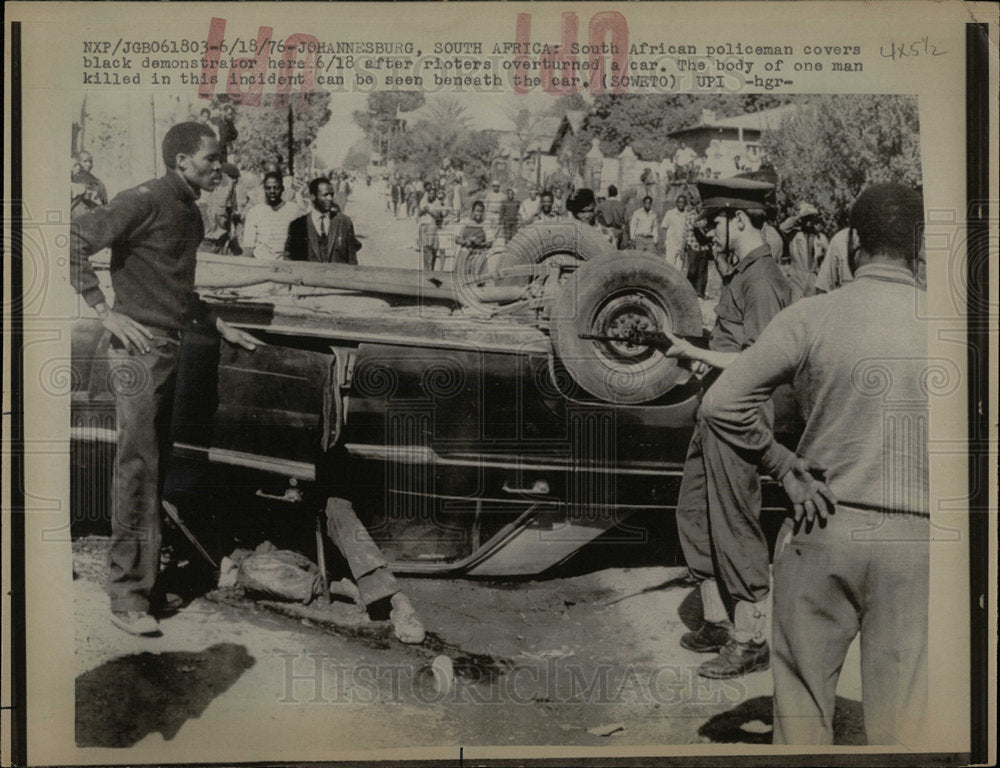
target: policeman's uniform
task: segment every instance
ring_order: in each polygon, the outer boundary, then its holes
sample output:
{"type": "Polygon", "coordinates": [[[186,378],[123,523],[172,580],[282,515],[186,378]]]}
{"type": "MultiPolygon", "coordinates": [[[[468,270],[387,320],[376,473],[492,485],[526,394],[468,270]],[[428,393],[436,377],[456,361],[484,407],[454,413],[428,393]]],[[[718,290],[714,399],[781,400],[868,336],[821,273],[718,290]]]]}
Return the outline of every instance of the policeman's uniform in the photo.
{"type": "MultiPolygon", "coordinates": [[[[688,449],[677,509],[677,520],[682,548],[692,577],[699,580],[706,624],[682,637],[681,646],[700,652],[720,651],[720,656],[700,665],[699,674],[710,677],[732,677],[769,666],[769,653],[765,640],[767,598],[770,586],[768,545],[760,526],[761,492],[757,467],[705,428],[699,419],[688,449]],[[733,604],[733,623],[726,603],[733,604]],[[732,647],[731,640],[743,645],[732,647]]],[[[712,350],[739,353],[751,345],[774,315],[791,303],[791,291],[765,243],[744,256],[724,280],[709,346],[712,350]]],[[[766,209],[766,199],[774,186],[739,178],[716,182],[698,184],[703,203],[701,218],[711,218],[722,212],[766,209]]],[[[769,423],[774,417],[769,402],[761,410],[769,423]]]]}

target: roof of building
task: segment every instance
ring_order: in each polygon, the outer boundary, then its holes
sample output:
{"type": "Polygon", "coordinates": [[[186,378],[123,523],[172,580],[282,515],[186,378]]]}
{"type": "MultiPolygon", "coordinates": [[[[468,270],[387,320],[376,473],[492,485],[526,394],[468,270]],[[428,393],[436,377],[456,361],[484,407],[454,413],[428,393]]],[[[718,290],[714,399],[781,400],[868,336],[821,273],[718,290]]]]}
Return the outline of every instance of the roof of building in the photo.
{"type": "Polygon", "coordinates": [[[796,104],[787,104],[773,109],[757,111],[729,117],[717,118],[711,110],[704,110],[698,123],[670,132],[670,136],[687,133],[704,128],[731,128],[761,131],[777,128],[785,117],[796,110],[796,104]]]}

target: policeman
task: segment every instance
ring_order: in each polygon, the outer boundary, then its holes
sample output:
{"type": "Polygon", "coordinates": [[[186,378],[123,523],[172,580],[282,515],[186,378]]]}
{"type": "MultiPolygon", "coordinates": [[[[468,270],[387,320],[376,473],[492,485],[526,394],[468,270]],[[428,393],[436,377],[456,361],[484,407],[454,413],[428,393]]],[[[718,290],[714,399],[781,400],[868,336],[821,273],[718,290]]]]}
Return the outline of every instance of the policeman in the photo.
{"type": "MultiPolygon", "coordinates": [[[[705,620],[698,629],[682,636],[681,646],[691,651],[720,654],[700,665],[698,674],[712,678],[731,678],[770,667],[770,653],[765,639],[766,601],[770,586],[768,546],[760,526],[761,493],[757,467],[707,429],[699,418],[688,449],[677,509],[677,520],[681,543],[691,575],[699,582],[705,620]]],[[[703,206],[699,218],[708,221],[723,285],[708,349],[702,349],[676,337],[668,355],[686,358],[716,369],[725,369],[747,349],[776,314],[791,303],[791,291],[762,236],[768,198],[774,185],[743,179],[698,183],[703,206]]],[[[761,405],[761,416],[769,425],[774,417],[770,402],[761,405]]]]}

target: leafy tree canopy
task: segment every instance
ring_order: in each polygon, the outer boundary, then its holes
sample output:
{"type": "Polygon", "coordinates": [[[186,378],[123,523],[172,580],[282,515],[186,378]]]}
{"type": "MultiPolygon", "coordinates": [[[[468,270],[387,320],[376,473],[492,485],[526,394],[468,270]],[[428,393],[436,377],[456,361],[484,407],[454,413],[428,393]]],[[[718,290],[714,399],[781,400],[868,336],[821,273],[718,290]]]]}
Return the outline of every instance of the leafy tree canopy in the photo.
{"type": "Polygon", "coordinates": [[[379,133],[380,128],[385,122],[395,119],[397,111],[407,112],[420,108],[424,103],[424,93],[417,91],[377,91],[369,94],[367,102],[367,111],[355,111],[353,115],[355,121],[368,137],[372,138],[379,133]]]}
{"type": "Polygon", "coordinates": [[[832,232],[846,226],[850,207],[863,189],[873,183],[892,181],[919,188],[922,184],[919,150],[919,125],[916,99],[910,96],[892,95],[834,95],[797,98],[798,109],[784,120],[779,129],[764,133],[762,144],[778,176],[777,202],[783,215],[789,215],[800,201],[810,202],[820,210],[825,226],[832,232]]]}
{"type": "MultiPolygon", "coordinates": [[[[265,94],[260,107],[238,106],[236,110],[236,124],[238,135],[234,148],[239,155],[241,169],[260,173],[268,162],[279,161],[284,170],[288,170],[288,108],[275,108],[275,94],[265,94]]],[[[301,97],[307,100],[310,107],[308,111],[295,109],[299,96],[292,97],[293,158],[296,166],[300,167],[305,164],[305,156],[320,130],[329,120],[332,114],[329,108],[330,94],[325,92],[315,92],[301,97]]]]}

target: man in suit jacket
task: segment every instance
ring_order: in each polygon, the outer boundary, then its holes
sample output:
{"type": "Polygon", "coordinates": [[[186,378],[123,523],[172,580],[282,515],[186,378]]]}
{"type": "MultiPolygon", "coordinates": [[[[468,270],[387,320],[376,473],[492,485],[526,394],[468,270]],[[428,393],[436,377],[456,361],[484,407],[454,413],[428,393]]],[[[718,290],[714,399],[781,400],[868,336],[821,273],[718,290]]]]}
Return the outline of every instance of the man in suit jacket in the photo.
{"type": "Polygon", "coordinates": [[[308,213],[292,221],[289,226],[288,237],[285,249],[288,259],[293,260],[328,263],[358,264],[356,254],[359,246],[351,219],[341,212],[336,202],[333,187],[328,178],[320,177],[309,182],[309,191],[313,206],[308,213]]]}

